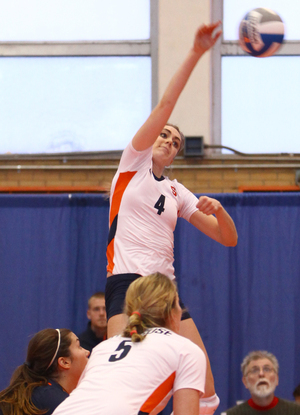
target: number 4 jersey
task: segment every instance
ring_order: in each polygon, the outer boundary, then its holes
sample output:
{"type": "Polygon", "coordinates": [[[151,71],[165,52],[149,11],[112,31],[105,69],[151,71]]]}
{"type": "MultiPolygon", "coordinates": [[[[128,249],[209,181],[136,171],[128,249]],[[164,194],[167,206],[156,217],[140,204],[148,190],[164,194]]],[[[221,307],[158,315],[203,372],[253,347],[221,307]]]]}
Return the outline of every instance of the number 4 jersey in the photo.
{"type": "Polygon", "coordinates": [[[132,273],[147,275],[158,271],[174,279],[173,255],[174,239],[174,232],[178,217],[182,217],[188,221],[193,213],[197,210],[196,205],[198,201],[197,197],[176,180],[171,180],[167,177],[157,178],[152,174],[152,147],[142,152],[136,151],[130,143],[123,152],[118,170],[113,180],[110,201],[110,229],[108,241],[107,254],[108,265],[107,270],[113,274],[132,273]]]}
{"type": "Polygon", "coordinates": [[[94,415],[98,414],[113,415],[145,415],[159,412],[166,404],[173,393],[180,389],[188,388],[197,390],[202,393],[204,389],[206,370],[206,361],[203,351],[189,340],[165,328],[150,328],[146,337],[142,342],[132,343],[130,339],[117,336],[103,342],[94,348],[77,387],[70,395],[55,411],[54,415],[94,415]]]}

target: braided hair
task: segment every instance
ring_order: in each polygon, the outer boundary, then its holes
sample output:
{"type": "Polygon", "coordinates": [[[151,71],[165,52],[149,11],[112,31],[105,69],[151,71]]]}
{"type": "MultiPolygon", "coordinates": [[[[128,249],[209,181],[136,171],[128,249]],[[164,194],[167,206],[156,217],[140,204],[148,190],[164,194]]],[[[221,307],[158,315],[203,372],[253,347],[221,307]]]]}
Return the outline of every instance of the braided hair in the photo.
{"type": "Polygon", "coordinates": [[[148,276],[139,278],[130,284],[126,294],[125,303],[125,313],[129,318],[128,323],[123,333],[123,337],[130,337],[133,342],[140,342],[145,338],[147,329],[154,327],[165,327],[172,310],[175,306],[177,297],[177,289],[175,284],[166,276],[158,272],[148,276]]]}

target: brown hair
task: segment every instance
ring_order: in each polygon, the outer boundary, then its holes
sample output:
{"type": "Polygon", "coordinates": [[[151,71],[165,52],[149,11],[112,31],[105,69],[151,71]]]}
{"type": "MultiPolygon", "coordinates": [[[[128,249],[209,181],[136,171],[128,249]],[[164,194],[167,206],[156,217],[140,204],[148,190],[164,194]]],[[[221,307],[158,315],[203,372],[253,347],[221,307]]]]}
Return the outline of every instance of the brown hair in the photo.
{"type": "Polygon", "coordinates": [[[95,298],[100,299],[104,298],[105,300],[105,293],[101,291],[95,293],[89,298],[88,303],[88,308],[92,307],[91,306],[91,300],[95,298]]]}
{"type": "Polygon", "coordinates": [[[295,389],[293,392],[294,399],[295,398],[300,396],[300,383],[295,389]]]}
{"type": "Polygon", "coordinates": [[[67,329],[60,329],[60,345],[59,342],[59,335],[58,330],[49,328],[40,331],[33,336],[28,345],[26,362],[15,370],[11,379],[10,385],[0,393],[0,407],[4,415],[27,415],[42,414],[47,412],[47,408],[42,410],[35,407],[32,402],[31,398],[33,390],[36,387],[47,384],[48,378],[56,379],[58,372],[58,357],[70,357],[71,331],[67,329]],[[52,363],[51,362],[54,356],[55,357],[52,363]]]}
{"type": "Polygon", "coordinates": [[[124,312],[129,316],[128,324],[123,333],[123,337],[131,337],[133,342],[138,342],[143,340],[145,336],[145,329],[153,327],[165,327],[172,310],[175,307],[177,295],[177,289],[175,284],[166,276],[158,272],[147,276],[139,278],[130,284],[126,294],[125,304],[125,308],[124,312]]]}

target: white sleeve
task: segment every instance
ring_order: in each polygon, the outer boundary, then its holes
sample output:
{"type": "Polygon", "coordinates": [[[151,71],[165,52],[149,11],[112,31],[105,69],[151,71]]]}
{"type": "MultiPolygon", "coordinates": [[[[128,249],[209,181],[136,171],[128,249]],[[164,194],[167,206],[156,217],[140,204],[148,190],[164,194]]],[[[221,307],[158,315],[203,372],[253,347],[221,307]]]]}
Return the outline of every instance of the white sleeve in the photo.
{"type": "Polygon", "coordinates": [[[178,390],[185,388],[194,389],[204,393],[205,384],[206,370],[206,359],[204,354],[202,350],[197,346],[191,342],[185,344],[180,357],[179,363],[174,382],[173,393],[178,390]]]}
{"type": "Polygon", "coordinates": [[[193,213],[194,213],[199,209],[196,207],[197,201],[198,203],[198,198],[182,184],[174,180],[174,182],[176,182],[176,188],[178,189],[179,201],[179,211],[178,216],[187,220],[188,221],[193,213]]]}
{"type": "Polygon", "coordinates": [[[214,395],[207,398],[200,398],[200,405],[199,414],[202,415],[213,415],[215,411],[218,407],[220,403],[220,401],[219,397],[215,394],[214,395]]]}
{"type": "Polygon", "coordinates": [[[133,171],[137,171],[144,167],[152,168],[152,146],[143,151],[138,151],[134,149],[131,141],[124,150],[121,157],[118,169],[119,172],[133,171]]]}

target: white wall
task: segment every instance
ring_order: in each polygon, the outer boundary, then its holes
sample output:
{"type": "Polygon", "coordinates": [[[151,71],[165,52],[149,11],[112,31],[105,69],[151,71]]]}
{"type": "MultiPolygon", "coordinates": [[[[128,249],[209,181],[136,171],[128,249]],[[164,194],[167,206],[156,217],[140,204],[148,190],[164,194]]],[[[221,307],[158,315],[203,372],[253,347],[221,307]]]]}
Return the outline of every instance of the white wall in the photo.
{"type": "MultiPolygon", "coordinates": [[[[158,57],[159,89],[159,98],[162,94],[172,76],[184,58],[189,49],[192,45],[195,31],[201,24],[210,22],[210,4],[209,0],[159,0],[159,53],[158,57]]],[[[170,119],[170,121],[178,125],[185,135],[203,135],[206,143],[210,142],[210,53],[206,53],[199,62],[193,73],[176,106],[170,119]]]]}

